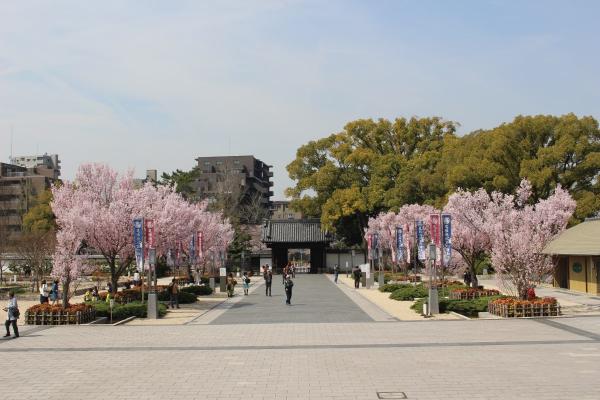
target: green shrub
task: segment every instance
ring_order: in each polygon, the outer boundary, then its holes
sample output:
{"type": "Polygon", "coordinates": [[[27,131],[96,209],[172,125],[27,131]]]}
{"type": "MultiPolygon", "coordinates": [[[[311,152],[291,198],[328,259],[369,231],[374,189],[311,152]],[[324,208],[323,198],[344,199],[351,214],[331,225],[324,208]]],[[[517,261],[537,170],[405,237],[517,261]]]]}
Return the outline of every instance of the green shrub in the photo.
{"type": "Polygon", "coordinates": [[[212,290],[209,286],[201,285],[202,286],[196,285],[192,285],[194,286],[189,286],[181,288],[181,291],[184,292],[191,293],[197,296],[201,296],[210,295],[213,293],[213,288],[212,290]]]}
{"type": "MultiPolygon", "coordinates": [[[[147,304],[139,302],[132,302],[125,304],[118,304],[116,303],[113,309],[113,320],[121,320],[133,316],[141,318],[147,318],[147,304]]],[[[93,303],[87,303],[95,306],[97,317],[106,317],[110,318],[110,306],[105,302],[97,302],[93,303]]],[[[166,306],[163,304],[159,304],[159,315],[163,317],[166,313],[166,306]]]]}
{"type": "Polygon", "coordinates": [[[384,292],[393,292],[399,289],[410,287],[413,287],[413,285],[409,284],[387,283],[389,284],[384,284],[383,286],[379,287],[379,291],[384,292]]]}
{"type": "Polygon", "coordinates": [[[428,290],[423,284],[414,286],[410,285],[400,288],[391,293],[389,297],[391,299],[401,301],[413,300],[416,298],[426,297],[428,294],[428,290]]]}
{"type": "MultiPolygon", "coordinates": [[[[180,290],[178,294],[178,300],[179,304],[187,304],[194,303],[197,301],[197,297],[195,294],[183,291],[180,290]]],[[[170,301],[170,296],[167,290],[158,293],[158,300],[167,302],[170,301]]]]}
{"type": "MultiPolygon", "coordinates": [[[[440,313],[443,313],[451,311],[470,317],[477,317],[479,312],[487,312],[488,308],[488,302],[491,300],[496,299],[503,296],[493,296],[491,297],[485,297],[469,300],[458,300],[440,299],[439,304],[439,309],[440,313]]],[[[423,298],[416,301],[410,308],[414,310],[418,313],[421,313],[423,309],[423,304],[429,299],[423,298]]]]}

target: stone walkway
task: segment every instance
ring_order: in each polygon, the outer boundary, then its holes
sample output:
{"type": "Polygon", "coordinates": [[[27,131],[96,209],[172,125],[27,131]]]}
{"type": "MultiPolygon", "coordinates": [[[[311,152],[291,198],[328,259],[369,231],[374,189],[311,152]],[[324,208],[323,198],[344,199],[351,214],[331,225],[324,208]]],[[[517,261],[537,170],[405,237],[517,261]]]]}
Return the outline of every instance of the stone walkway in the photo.
{"type": "Polygon", "coordinates": [[[64,400],[103,397],[114,399],[209,399],[220,400],[243,399],[337,399],[374,400],[379,398],[376,392],[403,393],[411,400],[470,399],[597,400],[600,389],[598,355],[600,351],[600,317],[539,320],[506,320],[399,322],[232,324],[190,325],[145,327],[137,326],[74,326],[31,329],[18,340],[0,340],[0,356],[3,361],[0,386],[11,389],[10,398],[22,399],[37,398],[64,400]],[[39,373],[39,360],[49,360],[60,369],[60,373],[39,373]],[[465,375],[470,377],[472,385],[465,390],[465,375]]]}
{"type": "Polygon", "coordinates": [[[374,320],[343,293],[324,275],[298,274],[294,280],[292,306],[285,305],[285,295],[280,275],[274,276],[272,287],[272,297],[265,296],[265,288],[264,284],[248,296],[241,296],[240,300],[231,305],[227,311],[210,323],[215,324],[246,324],[269,323],[297,323],[352,322],[369,322],[374,320]]]}
{"type": "Polygon", "coordinates": [[[224,400],[240,399],[263,400],[337,399],[372,400],[387,398],[418,400],[525,399],[542,400],[597,400],[600,392],[600,317],[578,317],[574,318],[435,321],[396,321],[378,322],[374,309],[354,301],[362,295],[337,288],[326,276],[302,275],[296,278],[293,306],[285,306],[281,282],[275,277],[272,297],[266,299],[261,279],[254,279],[251,295],[231,298],[186,325],[24,327],[20,339],[0,339],[0,355],[3,365],[0,375],[0,387],[10,388],[10,398],[64,400],[90,398],[170,400],[193,399],[224,400]],[[40,372],[40,360],[48,360],[56,370],[40,372]]]}

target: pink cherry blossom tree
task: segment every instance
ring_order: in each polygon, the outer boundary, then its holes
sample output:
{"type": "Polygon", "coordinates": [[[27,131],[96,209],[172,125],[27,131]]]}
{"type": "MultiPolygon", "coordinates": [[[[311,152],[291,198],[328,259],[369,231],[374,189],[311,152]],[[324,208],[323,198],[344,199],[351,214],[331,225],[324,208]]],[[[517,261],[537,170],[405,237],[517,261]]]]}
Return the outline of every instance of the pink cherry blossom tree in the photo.
{"type": "Polygon", "coordinates": [[[56,275],[74,277],[73,273],[64,271],[82,272],[81,268],[68,256],[81,242],[85,242],[89,247],[103,256],[110,270],[112,286],[116,289],[119,278],[131,264],[134,259],[133,234],[132,222],[134,218],[147,218],[155,220],[157,255],[165,255],[168,249],[173,249],[180,243],[186,243],[198,231],[203,231],[209,248],[215,247],[226,248],[232,237],[231,225],[219,214],[208,212],[204,203],[198,205],[188,203],[171,188],[162,186],[156,187],[148,183],[140,189],[134,189],[131,172],[120,177],[116,172],[106,165],[98,164],[86,164],[79,167],[74,183],[67,182],[53,188],[54,200],[51,207],[55,213],[61,239],[56,249],[56,275]]]}
{"type": "Polygon", "coordinates": [[[429,236],[430,228],[430,215],[439,213],[434,207],[427,205],[410,204],[402,206],[397,213],[391,212],[381,213],[377,217],[369,219],[368,226],[365,232],[365,238],[369,235],[376,233],[379,235],[379,241],[382,248],[390,252],[392,256],[392,260],[406,266],[408,265],[409,256],[405,254],[402,261],[397,259],[396,238],[396,227],[402,227],[404,231],[404,242],[406,246],[406,251],[409,252],[415,248],[414,225],[416,220],[422,220],[424,224],[426,243],[430,240],[429,236]]]}
{"type": "Polygon", "coordinates": [[[487,218],[492,216],[488,211],[491,199],[487,192],[482,189],[472,192],[464,191],[460,189],[450,196],[444,211],[452,216],[452,248],[459,256],[454,258],[455,269],[459,270],[461,264],[470,271],[472,286],[477,288],[478,284],[476,272],[476,266],[488,257],[492,247],[492,241],[489,228],[491,223],[487,218]]]}
{"type": "Polygon", "coordinates": [[[540,283],[553,272],[554,266],[551,256],[542,253],[545,246],[560,233],[564,230],[575,209],[576,203],[567,191],[558,186],[552,195],[546,199],[541,200],[536,204],[527,204],[532,190],[529,181],[523,180],[515,195],[509,195],[494,193],[487,212],[488,216],[490,235],[492,242],[491,256],[494,267],[504,281],[510,284],[505,288],[514,290],[513,294],[526,299],[528,289],[540,283]]]}

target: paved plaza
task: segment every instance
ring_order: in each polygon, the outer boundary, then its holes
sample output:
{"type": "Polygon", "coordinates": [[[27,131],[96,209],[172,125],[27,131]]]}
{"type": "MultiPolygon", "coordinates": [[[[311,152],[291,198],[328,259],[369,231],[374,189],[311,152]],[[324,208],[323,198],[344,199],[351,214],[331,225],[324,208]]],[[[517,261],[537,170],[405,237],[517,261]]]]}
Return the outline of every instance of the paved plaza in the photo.
{"type": "Polygon", "coordinates": [[[337,287],[324,276],[298,276],[292,307],[285,306],[281,285],[275,276],[272,298],[265,298],[263,285],[258,279],[250,296],[236,296],[206,313],[201,319],[182,325],[136,326],[23,327],[21,339],[0,341],[0,352],[3,363],[0,384],[7,399],[94,399],[360,399],[397,398],[422,399],[600,399],[600,316],[528,320],[382,321],[377,312],[355,302],[351,294],[337,287]]]}

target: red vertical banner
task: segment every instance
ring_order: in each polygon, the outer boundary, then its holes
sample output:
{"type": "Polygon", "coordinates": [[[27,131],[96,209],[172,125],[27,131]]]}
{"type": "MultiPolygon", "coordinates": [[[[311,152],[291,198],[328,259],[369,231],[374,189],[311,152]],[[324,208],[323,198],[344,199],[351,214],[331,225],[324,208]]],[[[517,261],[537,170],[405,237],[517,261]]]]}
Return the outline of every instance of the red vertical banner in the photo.
{"type": "Polygon", "coordinates": [[[203,237],[203,232],[198,231],[197,234],[197,254],[199,259],[203,258],[203,246],[204,242],[203,237]]]}
{"type": "Polygon", "coordinates": [[[430,217],[430,232],[431,240],[434,244],[435,242],[436,247],[441,247],[440,228],[440,218],[439,214],[431,214],[430,217]]]}
{"type": "Polygon", "coordinates": [[[146,246],[148,249],[157,247],[156,246],[155,225],[153,220],[151,219],[145,219],[144,224],[145,230],[146,246]]]}
{"type": "Polygon", "coordinates": [[[368,259],[372,259],[373,258],[372,255],[372,236],[370,233],[368,236],[367,234],[367,238],[368,254],[368,259]]]}

